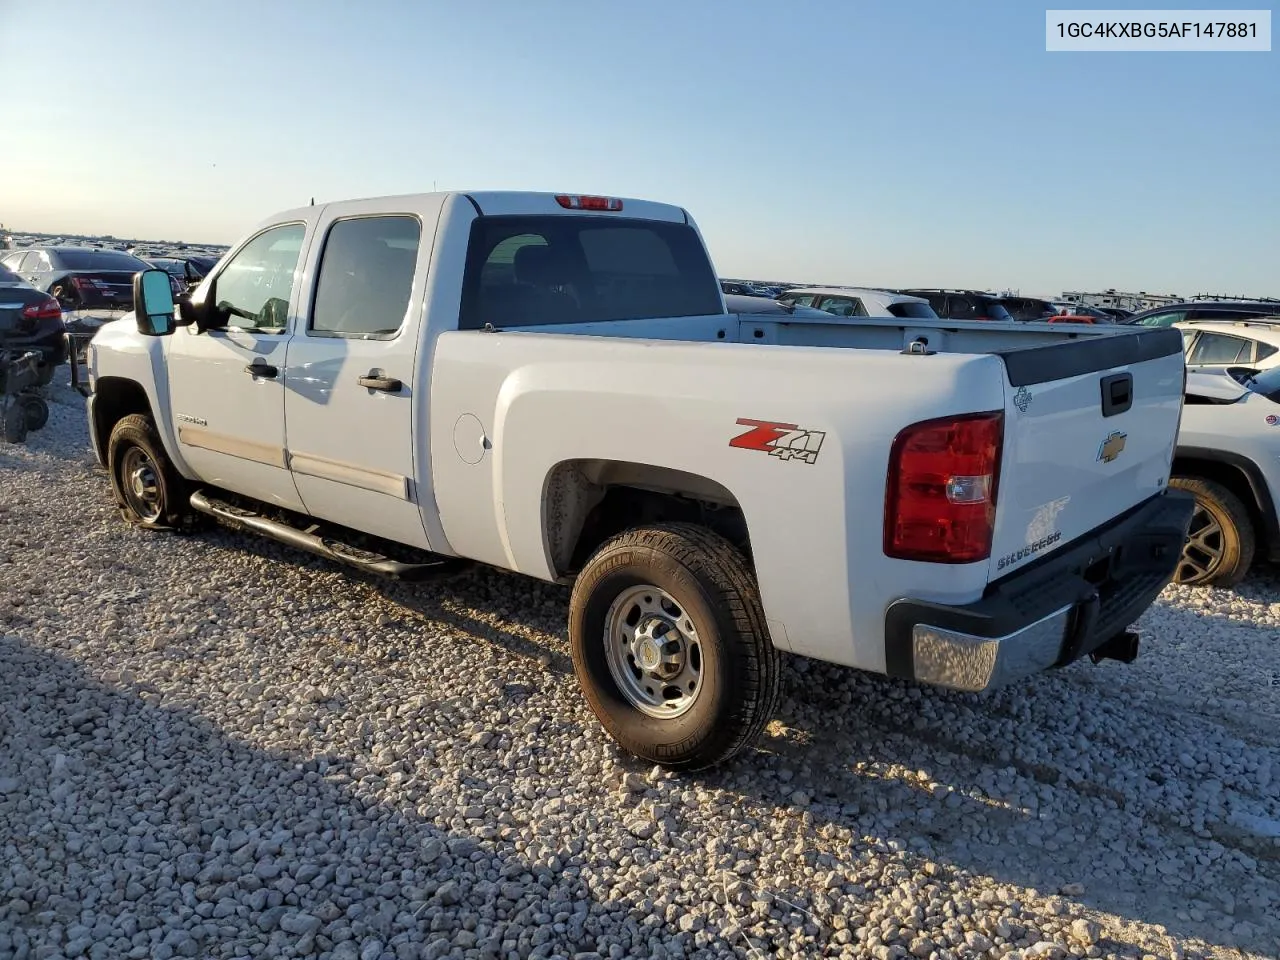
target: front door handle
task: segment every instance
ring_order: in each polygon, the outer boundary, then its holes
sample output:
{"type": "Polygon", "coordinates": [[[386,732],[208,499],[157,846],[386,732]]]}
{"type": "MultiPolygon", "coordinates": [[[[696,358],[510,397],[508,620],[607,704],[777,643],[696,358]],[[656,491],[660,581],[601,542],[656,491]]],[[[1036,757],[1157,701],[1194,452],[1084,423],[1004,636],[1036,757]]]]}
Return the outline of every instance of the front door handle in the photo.
{"type": "Polygon", "coordinates": [[[399,393],[402,388],[402,382],[398,379],[377,375],[373,370],[367,375],[359,377],[357,382],[362,386],[369,389],[392,393],[399,393]]]}
{"type": "Polygon", "coordinates": [[[255,358],[253,362],[245,367],[244,371],[252,376],[273,379],[277,377],[279,372],[277,367],[272,365],[267,364],[259,358],[255,358]]]}

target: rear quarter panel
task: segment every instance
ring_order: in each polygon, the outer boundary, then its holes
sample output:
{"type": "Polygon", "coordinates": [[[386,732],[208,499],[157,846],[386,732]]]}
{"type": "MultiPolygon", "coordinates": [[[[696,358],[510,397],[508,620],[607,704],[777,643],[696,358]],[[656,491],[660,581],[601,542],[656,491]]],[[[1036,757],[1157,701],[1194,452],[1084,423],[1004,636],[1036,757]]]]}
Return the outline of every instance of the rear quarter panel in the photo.
{"type": "Polygon", "coordinates": [[[986,583],[986,563],[947,566],[890,560],[882,554],[883,509],[887,460],[892,439],[904,425],[941,415],[1003,408],[1003,367],[995,357],[951,355],[905,356],[889,351],[691,343],[537,333],[452,332],[440,335],[435,345],[430,400],[431,474],[441,521],[453,552],[544,579],[555,579],[543,520],[546,480],[558,463],[582,458],[657,465],[706,477],[732,492],[745,514],[764,605],[775,644],[798,653],[874,670],[884,669],[883,620],[886,605],[903,595],[963,604],[979,597],[986,583]],[[729,444],[752,428],[743,419],[785,423],[823,434],[813,463],[729,444]]]}

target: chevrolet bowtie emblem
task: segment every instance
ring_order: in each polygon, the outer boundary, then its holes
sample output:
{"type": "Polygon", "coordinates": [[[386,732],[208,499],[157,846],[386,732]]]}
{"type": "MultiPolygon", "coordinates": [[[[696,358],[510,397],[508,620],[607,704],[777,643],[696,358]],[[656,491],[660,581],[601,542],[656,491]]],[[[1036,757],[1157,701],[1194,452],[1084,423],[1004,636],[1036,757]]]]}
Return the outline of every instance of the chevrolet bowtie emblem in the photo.
{"type": "Polygon", "coordinates": [[[1127,436],[1124,432],[1116,431],[1110,433],[1100,445],[1096,460],[1103,463],[1109,463],[1113,461],[1122,453],[1125,448],[1127,436]]]}

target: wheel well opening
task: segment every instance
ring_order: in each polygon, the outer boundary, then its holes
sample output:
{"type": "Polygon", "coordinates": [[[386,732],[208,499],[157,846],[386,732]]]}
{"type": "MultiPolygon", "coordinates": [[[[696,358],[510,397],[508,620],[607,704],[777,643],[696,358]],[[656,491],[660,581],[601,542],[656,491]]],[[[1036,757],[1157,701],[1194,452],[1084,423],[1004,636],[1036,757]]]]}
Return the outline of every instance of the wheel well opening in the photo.
{"type": "Polygon", "coordinates": [[[669,468],[617,461],[577,460],[560,463],[549,473],[544,489],[543,504],[544,535],[556,575],[562,577],[576,573],[601,544],[627,528],[659,522],[688,522],[704,526],[731,541],[751,561],[750,543],[744,514],[734,495],[721,485],[705,477],[669,468]]]}
{"type": "Polygon", "coordinates": [[[131,380],[115,377],[99,378],[95,385],[93,405],[98,452],[104,462],[111,432],[117,423],[126,416],[133,414],[152,415],[148,399],[142,386],[131,380]]]}
{"type": "Polygon", "coordinates": [[[1221,484],[1241,500],[1248,511],[1258,541],[1263,544],[1267,539],[1267,525],[1264,520],[1263,511],[1249,478],[1243,470],[1231,464],[1219,461],[1188,457],[1175,457],[1171,472],[1173,476],[1204,479],[1221,484]]]}

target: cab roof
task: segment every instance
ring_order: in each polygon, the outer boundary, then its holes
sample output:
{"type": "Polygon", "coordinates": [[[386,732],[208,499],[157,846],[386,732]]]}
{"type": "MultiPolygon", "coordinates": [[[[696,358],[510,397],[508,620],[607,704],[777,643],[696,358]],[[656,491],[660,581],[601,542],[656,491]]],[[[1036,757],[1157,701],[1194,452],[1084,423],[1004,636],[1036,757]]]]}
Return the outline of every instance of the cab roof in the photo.
{"type": "Polygon", "coordinates": [[[633,198],[590,194],[523,191],[438,191],[337,200],[281,211],[268,218],[272,223],[293,218],[304,219],[325,207],[347,208],[356,213],[364,206],[377,202],[383,210],[388,201],[404,200],[406,207],[435,199],[459,199],[473,206],[479,216],[568,215],[645,219],[688,224],[690,219],[686,210],[676,205],[633,198]],[[606,201],[607,208],[597,201],[606,201]]]}

